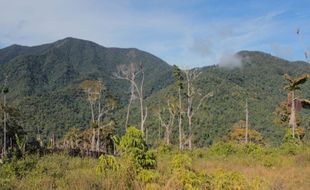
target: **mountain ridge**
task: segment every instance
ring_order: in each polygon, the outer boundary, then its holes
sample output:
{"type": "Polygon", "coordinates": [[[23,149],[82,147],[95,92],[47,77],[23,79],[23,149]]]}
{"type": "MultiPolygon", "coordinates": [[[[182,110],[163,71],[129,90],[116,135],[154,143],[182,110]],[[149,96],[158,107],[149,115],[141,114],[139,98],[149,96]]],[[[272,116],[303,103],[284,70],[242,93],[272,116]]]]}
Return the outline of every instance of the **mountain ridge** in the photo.
{"type": "MultiPolygon", "coordinates": [[[[90,112],[86,98],[79,88],[79,84],[84,80],[94,80],[101,79],[106,82],[107,94],[113,95],[120,103],[115,115],[118,131],[122,131],[124,115],[123,109],[126,105],[129,97],[129,84],[125,81],[115,80],[112,75],[116,71],[117,65],[134,62],[143,63],[146,75],[145,86],[145,97],[147,105],[151,108],[160,104],[169,93],[173,95],[173,87],[172,66],[154,55],[135,48],[108,48],[89,41],[72,38],[66,38],[52,43],[29,47],[14,45],[0,50],[0,81],[4,80],[6,74],[9,74],[10,93],[8,97],[9,103],[21,110],[23,118],[22,123],[28,131],[35,133],[39,129],[46,135],[54,133],[60,138],[71,126],[84,129],[89,127],[90,112]]],[[[216,65],[198,68],[202,73],[201,77],[195,83],[202,93],[207,93],[216,89],[217,95],[204,103],[194,120],[196,126],[194,130],[195,136],[194,140],[197,145],[202,146],[207,145],[218,138],[225,136],[231,130],[231,126],[243,118],[243,102],[249,96],[250,114],[252,127],[262,133],[266,139],[277,142],[282,139],[284,129],[276,128],[272,121],[274,117],[273,112],[277,105],[286,98],[286,93],[283,89],[284,84],[283,75],[287,73],[294,76],[310,71],[308,64],[301,61],[291,62],[263,52],[255,51],[241,51],[236,54],[242,57],[242,67],[227,68],[216,65]]],[[[150,114],[147,124],[149,126],[150,140],[155,141],[158,133],[158,122],[155,115],[150,114]]],[[[134,105],[131,118],[131,124],[137,125],[139,119],[138,115],[139,111],[134,105]]],[[[310,92],[310,84],[305,84],[304,92],[299,95],[306,97],[310,92]]],[[[308,118],[304,116],[304,127],[307,127],[308,118]]],[[[186,129],[186,117],[183,125],[186,129]]],[[[302,114],[306,116],[306,112],[302,114]]]]}

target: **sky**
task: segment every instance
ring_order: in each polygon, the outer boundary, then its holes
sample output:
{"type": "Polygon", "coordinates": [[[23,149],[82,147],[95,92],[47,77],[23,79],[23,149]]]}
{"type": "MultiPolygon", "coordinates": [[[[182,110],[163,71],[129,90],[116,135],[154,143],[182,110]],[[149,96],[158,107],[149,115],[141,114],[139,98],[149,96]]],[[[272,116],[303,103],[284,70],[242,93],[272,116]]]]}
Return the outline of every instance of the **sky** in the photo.
{"type": "Polygon", "coordinates": [[[175,64],[181,67],[199,67],[221,63],[222,60],[229,61],[233,54],[241,50],[252,50],[261,51],[290,60],[305,60],[304,52],[310,51],[310,0],[302,0],[215,0],[48,0],[0,0],[0,48],[15,44],[30,46],[53,42],[68,37],[73,37],[92,41],[106,47],[137,48],[152,53],[170,64],[175,64]]]}

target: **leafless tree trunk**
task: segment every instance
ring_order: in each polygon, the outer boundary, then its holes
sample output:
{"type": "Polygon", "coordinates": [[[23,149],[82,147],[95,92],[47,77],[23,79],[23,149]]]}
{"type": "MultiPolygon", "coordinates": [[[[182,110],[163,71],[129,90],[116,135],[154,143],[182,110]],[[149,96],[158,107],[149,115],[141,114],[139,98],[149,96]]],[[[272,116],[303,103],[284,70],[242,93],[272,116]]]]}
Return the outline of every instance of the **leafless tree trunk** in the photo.
{"type": "Polygon", "coordinates": [[[178,124],[179,136],[179,147],[182,151],[183,147],[183,137],[182,133],[183,135],[182,126],[182,102],[181,91],[181,87],[179,87],[178,90],[179,106],[178,124]]]}
{"type": "Polygon", "coordinates": [[[291,91],[292,98],[291,107],[291,112],[290,116],[289,125],[292,129],[292,135],[294,139],[295,137],[295,130],[297,125],[296,122],[295,104],[295,95],[294,91],[291,91]]]}
{"type": "Polygon", "coordinates": [[[96,150],[99,155],[100,149],[100,129],[98,125],[97,132],[97,137],[96,150]]]}
{"type": "Polygon", "coordinates": [[[90,103],[91,111],[92,118],[92,122],[95,123],[95,119],[94,112],[93,103],[90,103]]]}
{"type": "Polygon", "coordinates": [[[8,77],[6,76],[3,89],[2,88],[3,100],[3,114],[4,112],[3,119],[4,117],[3,122],[4,126],[3,131],[3,156],[5,157],[7,154],[7,124],[8,114],[6,112],[6,96],[8,77]]]}
{"type": "Polygon", "coordinates": [[[130,96],[129,103],[128,103],[126,116],[125,127],[127,130],[129,120],[130,112],[131,105],[135,97],[134,98],[135,94],[135,91],[134,86],[131,82],[130,87],[130,96]]]}
{"type": "Polygon", "coordinates": [[[167,145],[170,145],[170,138],[172,130],[172,126],[174,125],[175,117],[175,110],[173,110],[173,106],[169,101],[168,99],[168,106],[169,118],[167,122],[165,122],[161,115],[161,111],[159,111],[157,115],[161,125],[162,126],[165,128],[165,141],[167,145]]]}
{"type": "Polygon", "coordinates": [[[248,115],[249,114],[248,109],[248,102],[246,98],[246,125],[245,129],[246,127],[245,134],[245,142],[248,143],[248,125],[249,121],[247,120],[249,120],[248,115]]]}
{"type": "Polygon", "coordinates": [[[187,83],[187,114],[189,131],[188,142],[189,149],[192,149],[192,119],[196,111],[199,110],[200,106],[201,106],[203,101],[207,98],[213,96],[213,92],[211,92],[202,97],[199,101],[198,105],[194,109],[193,102],[194,96],[198,95],[197,94],[197,90],[194,88],[193,83],[199,76],[201,73],[199,70],[195,69],[191,70],[185,70],[186,79],[187,83]]]}
{"type": "MultiPolygon", "coordinates": [[[[130,82],[130,85],[132,85],[136,92],[138,96],[140,104],[140,130],[145,133],[145,123],[147,116],[147,108],[144,104],[143,85],[144,87],[144,72],[142,67],[139,68],[141,69],[137,69],[135,64],[132,63],[128,65],[120,65],[118,68],[118,73],[114,73],[114,77],[118,79],[126,80],[130,82]],[[136,81],[136,76],[141,73],[141,80],[140,85],[139,87],[136,81]]],[[[127,112],[128,116],[129,118],[129,112],[127,112]]]]}
{"type": "Polygon", "coordinates": [[[91,147],[91,151],[94,152],[95,152],[96,137],[96,129],[94,128],[93,127],[92,132],[91,147]]]}

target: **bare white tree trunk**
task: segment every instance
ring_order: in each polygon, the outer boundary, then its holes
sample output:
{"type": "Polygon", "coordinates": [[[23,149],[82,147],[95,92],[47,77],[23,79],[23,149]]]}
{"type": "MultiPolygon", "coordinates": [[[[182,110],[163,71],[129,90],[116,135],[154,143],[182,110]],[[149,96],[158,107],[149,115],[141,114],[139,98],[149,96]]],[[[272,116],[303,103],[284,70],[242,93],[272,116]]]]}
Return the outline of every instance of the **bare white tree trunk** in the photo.
{"type": "Polygon", "coordinates": [[[96,150],[99,155],[100,149],[100,129],[98,125],[97,132],[97,136],[96,149],[96,150]]]}
{"type": "MultiPolygon", "coordinates": [[[[118,68],[118,73],[114,73],[114,77],[117,77],[115,78],[126,80],[130,82],[130,85],[132,85],[136,92],[138,96],[140,104],[140,129],[144,134],[145,132],[145,123],[147,116],[147,108],[144,104],[143,88],[144,84],[144,73],[143,68],[141,68],[138,70],[137,71],[136,65],[132,63],[133,64],[125,65],[120,65],[118,68]],[[142,74],[142,78],[139,87],[136,81],[136,76],[140,73],[142,74]]],[[[127,111],[127,114],[129,118],[129,111],[127,111]]]]}
{"type": "Polygon", "coordinates": [[[96,131],[94,127],[92,130],[91,148],[91,151],[94,152],[95,152],[96,138],[96,131]]]}
{"type": "Polygon", "coordinates": [[[295,104],[294,99],[295,101],[295,96],[294,91],[291,91],[292,97],[291,107],[291,111],[289,123],[289,127],[293,128],[292,129],[292,135],[294,139],[295,137],[295,130],[297,125],[296,122],[296,117],[295,108],[295,104]]]}
{"type": "Polygon", "coordinates": [[[127,111],[125,125],[125,129],[127,129],[129,120],[130,112],[131,105],[133,101],[135,95],[134,94],[135,89],[134,91],[134,86],[131,81],[130,89],[130,93],[131,93],[129,101],[127,108],[127,111]]]}
{"type": "Polygon", "coordinates": [[[95,117],[94,112],[93,103],[90,102],[91,112],[92,118],[92,122],[95,123],[95,117]]]}
{"type": "Polygon", "coordinates": [[[182,127],[182,100],[181,93],[181,89],[179,86],[178,90],[179,104],[179,111],[178,122],[179,138],[179,147],[182,151],[183,147],[183,137],[182,132],[183,134],[182,127]]]}
{"type": "Polygon", "coordinates": [[[7,124],[8,114],[6,112],[6,91],[5,93],[7,86],[8,77],[6,77],[4,84],[4,86],[2,90],[3,96],[3,108],[4,106],[3,110],[4,114],[3,125],[4,123],[3,133],[4,137],[3,138],[3,156],[5,157],[7,154],[7,124]]]}
{"type": "Polygon", "coordinates": [[[248,109],[248,102],[246,98],[246,125],[245,129],[246,127],[245,134],[245,142],[248,143],[248,125],[249,121],[247,120],[249,120],[248,115],[249,114],[248,109]]]}
{"type": "Polygon", "coordinates": [[[192,135],[193,137],[192,130],[192,119],[194,115],[199,109],[205,99],[209,97],[213,96],[213,92],[211,92],[200,98],[198,105],[194,108],[193,103],[194,96],[196,96],[197,92],[198,91],[194,88],[193,83],[198,77],[201,73],[201,72],[196,69],[192,69],[194,70],[185,70],[185,72],[187,83],[187,113],[189,132],[188,137],[188,141],[189,149],[192,149],[192,135]]]}
{"type": "MultiPolygon", "coordinates": [[[[161,115],[161,112],[160,112],[156,115],[158,115],[159,122],[160,120],[160,125],[165,128],[165,141],[167,145],[170,145],[170,138],[172,130],[172,126],[174,125],[175,115],[175,111],[170,107],[168,107],[169,114],[169,118],[167,122],[164,121],[161,115]]],[[[168,100],[168,106],[171,106],[169,102],[168,100]]]]}

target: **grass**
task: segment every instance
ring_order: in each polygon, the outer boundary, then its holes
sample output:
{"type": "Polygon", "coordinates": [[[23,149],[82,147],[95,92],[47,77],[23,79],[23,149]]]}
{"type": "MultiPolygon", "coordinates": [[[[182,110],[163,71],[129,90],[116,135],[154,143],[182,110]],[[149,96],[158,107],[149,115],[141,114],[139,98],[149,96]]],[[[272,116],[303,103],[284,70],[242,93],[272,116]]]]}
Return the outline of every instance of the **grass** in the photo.
{"type": "Polygon", "coordinates": [[[120,169],[108,171],[104,174],[96,174],[96,168],[99,163],[98,160],[89,158],[70,157],[66,155],[48,155],[40,158],[35,156],[25,158],[21,160],[16,160],[0,165],[0,190],[18,189],[28,190],[45,189],[75,189],[79,190],[90,189],[163,189],[213,189],[217,190],[224,189],[252,189],[287,190],[291,189],[302,190],[308,190],[310,186],[310,147],[300,145],[295,148],[296,152],[287,151],[287,147],[272,148],[255,145],[248,146],[233,144],[224,144],[214,145],[208,149],[196,149],[192,151],[178,151],[173,148],[163,152],[159,147],[157,150],[157,169],[143,170],[136,172],[132,165],[126,160],[120,157],[116,158],[120,165],[120,169]]]}

